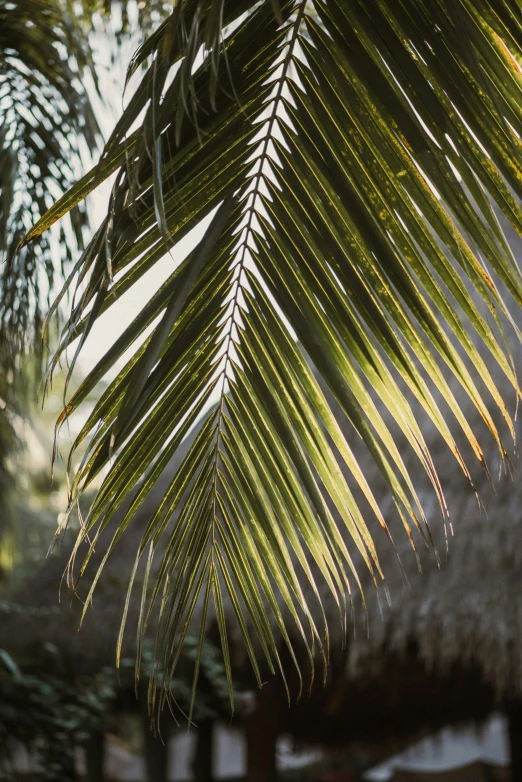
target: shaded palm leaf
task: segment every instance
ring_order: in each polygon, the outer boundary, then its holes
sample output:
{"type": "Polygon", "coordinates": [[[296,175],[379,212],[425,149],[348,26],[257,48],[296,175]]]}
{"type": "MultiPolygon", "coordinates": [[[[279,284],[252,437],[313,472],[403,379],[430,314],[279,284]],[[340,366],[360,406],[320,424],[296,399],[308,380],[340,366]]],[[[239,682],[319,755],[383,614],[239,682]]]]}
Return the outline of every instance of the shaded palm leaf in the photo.
{"type": "Polygon", "coordinates": [[[375,523],[390,532],[357,455],[366,448],[386,485],[413,546],[429,534],[422,505],[397,443],[398,432],[428,475],[444,518],[448,510],[422,431],[422,415],[432,421],[466,476],[469,472],[454,439],[460,428],[480,463],[483,451],[466,419],[466,405],[478,410],[504,458],[505,452],[492,412],[498,408],[513,433],[512,419],[488,369],[496,362],[518,394],[517,380],[503,338],[503,323],[509,315],[503,296],[521,305],[521,275],[500,227],[499,212],[522,232],[521,71],[522,18],[518,3],[505,0],[399,0],[260,2],[185,0],[138,52],[129,69],[149,64],[96,169],[69,191],[26,237],[29,242],[115,170],[110,211],[77,265],[74,280],[82,283],[57,355],[76,339],[80,349],[95,320],[164,256],[205,219],[207,232],[82,383],[59,420],[64,423],[129,346],[136,351],[98,401],[72,448],[88,447],[72,483],[71,506],[98,475],[104,477],[77,544],[112,524],[116,544],[188,433],[198,424],[195,439],[149,522],[138,553],[147,563],[139,634],[155,618],[159,667],[172,676],[189,626],[198,617],[202,644],[211,612],[219,628],[229,681],[231,676],[225,601],[233,612],[258,679],[261,658],[273,670],[280,666],[279,638],[298,664],[294,638],[301,638],[310,657],[329,646],[326,613],[321,607],[326,588],[344,621],[346,594],[359,585],[355,562],[370,570],[377,585],[382,575],[371,530],[375,523]],[[340,407],[342,421],[332,414],[331,395],[340,407]],[[115,516],[130,491],[133,502],[115,516]]]}
{"type": "Polygon", "coordinates": [[[45,236],[39,244],[28,247],[18,253],[17,246],[31,225],[78,176],[80,145],[85,142],[93,152],[96,145],[97,125],[89,103],[83,80],[90,63],[87,41],[75,18],[64,11],[64,5],[54,0],[44,3],[39,0],[0,0],[0,335],[4,356],[12,362],[29,331],[40,336],[42,295],[52,286],[56,271],[76,254],[76,248],[83,247],[83,232],[87,222],[84,204],[71,212],[55,237],[45,236]]]}

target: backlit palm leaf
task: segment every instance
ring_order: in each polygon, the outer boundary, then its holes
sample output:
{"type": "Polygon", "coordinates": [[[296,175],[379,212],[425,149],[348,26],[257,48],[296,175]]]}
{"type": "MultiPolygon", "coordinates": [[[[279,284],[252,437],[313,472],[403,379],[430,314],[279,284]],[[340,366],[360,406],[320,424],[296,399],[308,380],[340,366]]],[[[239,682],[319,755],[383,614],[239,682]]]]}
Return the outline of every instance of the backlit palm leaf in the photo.
{"type": "Polygon", "coordinates": [[[116,170],[109,212],[77,265],[74,279],[82,282],[58,354],[76,339],[85,340],[95,320],[169,251],[174,259],[172,274],[73,395],[60,421],[67,420],[128,347],[138,344],[131,359],[104,392],[73,446],[89,443],[72,485],[71,505],[99,473],[104,477],[78,542],[112,525],[115,545],[188,433],[199,422],[195,439],[148,524],[138,555],[148,562],[139,632],[155,617],[158,657],[171,676],[189,625],[197,614],[203,638],[211,610],[218,623],[228,675],[231,679],[224,601],[234,613],[258,680],[260,655],[272,670],[279,666],[280,637],[293,655],[296,630],[312,657],[316,649],[327,651],[327,626],[320,604],[326,586],[344,619],[346,593],[358,585],[355,560],[382,579],[370,527],[387,524],[357,459],[364,446],[384,480],[412,543],[427,536],[425,514],[396,442],[398,432],[429,476],[444,516],[446,502],[422,434],[422,416],[432,420],[463,471],[468,473],[453,436],[461,428],[480,462],[483,452],[466,420],[465,406],[475,406],[505,455],[490,408],[499,408],[512,432],[512,420],[488,370],[493,360],[518,392],[516,377],[504,346],[502,324],[508,312],[502,296],[521,304],[521,275],[499,225],[498,213],[522,232],[521,78],[522,10],[517,0],[298,0],[294,2],[227,0],[184,0],[137,54],[129,70],[149,64],[96,169],[75,186],[27,236],[31,240],[116,170]],[[176,253],[179,242],[205,218],[208,228],[196,247],[181,263],[176,253]],[[342,420],[333,417],[325,386],[341,408],[342,420]],[[131,506],[114,518],[124,499],[134,490],[131,506]],[[453,392],[457,383],[467,401],[463,410],[453,392]],[[137,341],[151,323],[155,327],[143,344],[137,341]]]}

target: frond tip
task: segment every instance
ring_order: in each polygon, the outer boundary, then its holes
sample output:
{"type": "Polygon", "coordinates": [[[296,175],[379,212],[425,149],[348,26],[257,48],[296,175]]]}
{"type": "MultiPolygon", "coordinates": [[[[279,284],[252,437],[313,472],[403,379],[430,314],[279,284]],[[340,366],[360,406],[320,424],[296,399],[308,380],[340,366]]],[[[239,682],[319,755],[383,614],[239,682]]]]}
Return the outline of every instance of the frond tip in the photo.
{"type": "Polygon", "coordinates": [[[95,171],[65,195],[31,232],[33,237],[104,177],[118,169],[110,216],[97,231],[77,268],[87,282],[65,327],[59,355],[74,338],[84,340],[96,319],[197,226],[210,219],[207,232],[74,393],[61,420],[69,418],[108,370],[134,344],[136,352],[103,393],[72,448],[88,445],[72,485],[71,505],[103,469],[105,473],[75,550],[87,536],[112,535],[107,557],[126,529],[146,521],[137,557],[150,550],[140,612],[139,635],[154,627],[164,702],[189,626],[199,624],[201,645],[212,617],[220,637],[232,692],[228,636],[233,623],[241,635],[259,684],[261,665],[282,670],[281,640],[299,669],[301,654],[328,656],[328,619],[333,605],[344,627],[347,599],[366,571],[377,585],[383,578],[372,527],[379,524],[391,540],[389,518],[383,515],[376,487],[382,481],[412,545],[431,536],[406,452],[428,478],[445,520],[448,509],[424,432],[429,421],[469,478],[457,431],[481,464],[483,448],[468,420],[475,410],[505,457],[493,410],[498,408],[512,434],[514,427],[491,368],[495,363],[508,386],[520,394],[502,326],[507,319],[514,324],[503,298],[522,304],[521,276],[497,215],[522,233],[521,74],[522,23],[508,2],[347,0],[282,2],[276,18],[269,2],[181,2],[133,61],[149,64],[95,171]],[[157,318],[157,324],[142,344],[144,332],[157,318]],[[128,132],[140,114],[140,128],[128,132]]]}

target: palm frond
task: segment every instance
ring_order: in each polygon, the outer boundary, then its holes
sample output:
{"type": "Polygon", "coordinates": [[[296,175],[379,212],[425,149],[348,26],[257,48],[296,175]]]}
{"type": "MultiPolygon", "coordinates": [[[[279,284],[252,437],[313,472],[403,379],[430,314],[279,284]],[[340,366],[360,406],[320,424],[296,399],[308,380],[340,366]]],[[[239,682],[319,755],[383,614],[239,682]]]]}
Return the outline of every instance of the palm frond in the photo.
{"type": "Polygon", "coordinates": [[[71,456],[88,443],[72,484],[71,506],[98,475],[104,477],[76,546],[91,536],[82,573],[101,529],[114,528],[113,547],[141,508],[150,508],[152,489],[190,431],[197,431],[186,456],[153,510],[137,556],[148,561],[139,634],[155,623],[159,670],[172,677],[190,623],[199,622],[202,644],[211,615],[217,621],[231,689],[229,606],[260,684],[260,664],[281,670],[280,640],[298,665],[297,638],[311,657],[329,651],[325,599],[334,603],[344,624],[347,594],[359,588],[358,567],[368,568],[377,584],[383,579],[373,533],[376,524],[392,537],[359,454],[366,450],[386,486],[413,547],[430,535],[423,506],[398,444],[398,435],[416,455],[446,520],[446,502],[423,432],[423,419],[432,420],[460,468],[470,476],[455,439],[460,429],[478,460],[484,464],[483,450],[467,420],[466,410],[477,409],[504,459],[506,453],[493,411],[498,410],[513,434],[512,418],[489,370],[496,363],[518,395],[517,377],[504,338],[504,324],[515,329],[506,301],[522,304],[521,274],[502,231],[499,214],[522,233],[521,79],[522,21],[519,2],[508,0],[354,0],[262,2],[185,0],[138,52],[129,69],[149,64],[96,169],[69,191],[27,235],[30,242],[113,171],[117,171],[109,213],[77,264],[71,285],[81,283],[57,356],[76,340],[79,351],[96,320],[169,251],[178,265],[72,396],[58,423],[68,419],[127,349],[136,346],[133,355],[102,395],[75,442],[71,456]],[[207,232],[185,259],[178,257],[179,243],[205,219],[207,232]],[[342,415],[332,413],[332,396],[342,415]],[[131,504],[118,510],[131,491],[131,504]]]}
{"type": "Polygon", "coordinates": [[[40,344],[41,314],[47,291],[52,288],[56,272],[76,255],[76,248],[83,248],[83,233],[87,223],[84,204],[70,212],[68,222],[63,222],[56,237],[45,236],[40,243],[17,252],[18,244],[31,225],[78,176],[80,147],[85,142],[92,151],[96,149],[97,124],[90,106],[83,80],[90,67],[89,49],[82,29],[61,3],[54,1],[43,3],[38,0],[0,0],[0,338],[5,356],[13,363],[28,334],[37,335],[36,344],[40,344]]]}

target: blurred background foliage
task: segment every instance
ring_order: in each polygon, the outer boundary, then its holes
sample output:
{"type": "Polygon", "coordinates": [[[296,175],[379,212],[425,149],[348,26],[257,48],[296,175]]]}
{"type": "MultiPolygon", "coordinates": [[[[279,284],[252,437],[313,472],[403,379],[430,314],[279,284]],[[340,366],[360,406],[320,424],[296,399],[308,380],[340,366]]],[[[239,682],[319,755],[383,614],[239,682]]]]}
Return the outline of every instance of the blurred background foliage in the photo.
{"type": "MultiPolygon", "coordinates": [[[[29,661],[25,661],[25,667],[23,671],[7,651],[0,649],[0,769],[0,780],[19,779],[9,768],[21,746],[25,747],[42,770],[39,778],[48,782],[70,782],[75,776],[75,748],[86,744],[94,733],[109,732],[125,741],[130,749],[138,752],[143,749],[139,734],[134,736],[133,721],[128,719],[137,709],[130,700],[130,707],[122,713],[121,694],[134,686],[134,659],[124,658],[121,662],[121,671],[118,677],[113,666],[106,666],[93,676],[70,680],[61,669],[60,651],[50,643],[47,648],[49,663],[48,670],[33,669],[29,661]]],[[[218,647],[210,644],[201,658],[201,670],[204,683],[194,716],[196,724],[203,720],[215,720],[225,715],[228,701],[226,678],[218,647]]],[[[171,696],[180,710],[188,711],[191,693],[190,680],[180,675],[171,685],[171,696]]],[[[198,640],[190,635],[187,639],[185,664],[194,661],[198,640]]],[[[152,664],[152,651],[148,646],[144,651],[142,671],[145,680],[149,677],[152,664]]]]}
{"type": "Polygon", "coordinates": [[[110,24],[114,32],[118,36],[133,34],[146,35],[173,9],[173,0],[80,0],[69,0],[71,12],[78,14],[79,9],[86,17],[88,23],[104,22],[110,24]]]}

